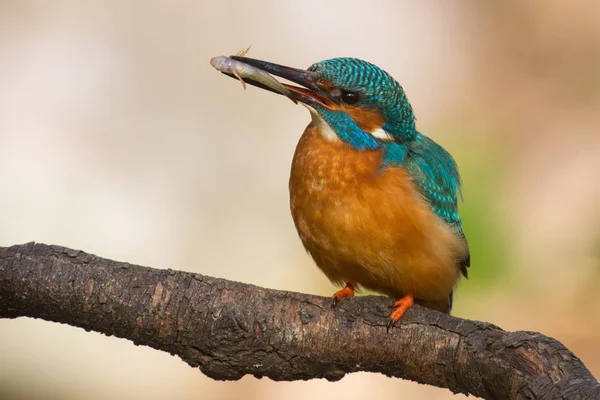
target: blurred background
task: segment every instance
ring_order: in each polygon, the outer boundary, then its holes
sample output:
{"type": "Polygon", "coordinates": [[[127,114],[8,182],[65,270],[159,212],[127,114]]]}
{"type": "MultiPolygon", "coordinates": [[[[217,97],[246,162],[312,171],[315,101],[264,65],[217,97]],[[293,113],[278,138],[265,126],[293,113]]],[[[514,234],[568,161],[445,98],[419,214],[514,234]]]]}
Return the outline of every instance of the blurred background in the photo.
{"type": "MultiPolygon", "coordinates": [[[[253,45],[249,56],[301,68],[331,57],[350,56],[366,59],[384,68],[402,84],[418,116],[418,129],[443,145],[455,156],[464,177],[464,200],[461,210],[472,253],[471,278],[459,285],[453,315],[492,322],[507,330],[535,330],[557,338],[577,354],[598,378],[600,371],[600,3],[581,0],[480,2],[474,1],[316,1],[288,2],[257,0],[251,2],[70,0],[53,1],[0,0],[0,247],[34,241],[80,249],[104,257],[143,265],[196,272],[268,287],[330,296],[335,290],[303,250],[289,214],[287,183],[294,147],[309,119],[308,111],[278,96],[253,88],[243,91],[239,83],[212,70],[208,59],[253,45]]],[[[287,383],[246,377],[236,382],[214,382],[173,356],[119,339],[45,321],[21,318],[0,321],[0,397],[4,399],[200,399],[278,399],[451,398],[449,391],[367,373],[351,374],[335,384],[321,380],[287,383]]]]}

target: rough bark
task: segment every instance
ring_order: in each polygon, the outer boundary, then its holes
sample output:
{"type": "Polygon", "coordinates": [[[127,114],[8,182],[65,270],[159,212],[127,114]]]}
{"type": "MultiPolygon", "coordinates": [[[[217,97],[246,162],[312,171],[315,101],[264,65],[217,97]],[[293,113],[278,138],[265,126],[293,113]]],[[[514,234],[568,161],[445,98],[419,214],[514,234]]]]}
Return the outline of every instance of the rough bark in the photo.
{"type": "Polygon", "coordinates": [[[153,269],[105,259],[67,248],[31,243],[0,249],[0,318],[13,318],[25,316],[63,323],[128,339],[139,345],[145,345],[177,355],[212,378],[222,380],[236,380],[246,374],[286,381],[319,378],[338,381],[348,372],[368,371],[411,380],[489,399],[574,398],[600,398],[600,385],[577,357],[556,340],[535,332],[508,332],[488,323],[461,319],[416,306],[411,308],[396,327],[386,332],[391,300],[381,297],[364,297],[344,300],[332,311],[329,298],[268,289],[181,271],[153,269]]]}

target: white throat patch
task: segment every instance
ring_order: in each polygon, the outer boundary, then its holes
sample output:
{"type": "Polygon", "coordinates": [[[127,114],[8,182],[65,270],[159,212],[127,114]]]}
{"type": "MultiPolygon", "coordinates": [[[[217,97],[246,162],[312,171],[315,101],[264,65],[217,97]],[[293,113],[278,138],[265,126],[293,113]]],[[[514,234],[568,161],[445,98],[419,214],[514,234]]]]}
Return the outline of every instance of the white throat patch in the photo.
{"type": "Polygon", "coordinates": [[[335,132],[331,127],[320,115],[314,108],[308,105],[304,104],[303,105],[308,108],[311,114],[312,121],[318,128],[320,132],[325,138],[327,140],[331,142],[339,141],[341,140],[335,132]]]}

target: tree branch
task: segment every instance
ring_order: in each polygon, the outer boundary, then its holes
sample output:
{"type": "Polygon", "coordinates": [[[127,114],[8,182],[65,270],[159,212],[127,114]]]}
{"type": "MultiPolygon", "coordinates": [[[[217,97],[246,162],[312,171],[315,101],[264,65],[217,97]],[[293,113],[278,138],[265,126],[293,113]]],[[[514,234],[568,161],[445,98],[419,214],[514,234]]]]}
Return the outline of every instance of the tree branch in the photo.
{"type": "Polygon", "coordinates": [[[30,243],[0,249],[0,318],[13,318],[25,316],[63,323],[128,339],[139,345],[145,345],[177,355],[193,367],[199,367],[207,376],[221,380],[236,380],[246,374],[286,381],[319,378],[338,381],[348,372],[368,371],[416,381],[486,398],[600,398],[600,385],[578,358],[556,340],[534,332],[506,332],[491,324],[460,319],[416,306],[410,309],[397,326],[388,333],[386,329],[390,300],[382,297],[363,297],[341,302],[333,311],[328,298],[267,289],[186,272],[152,269],[109,260],[62,247],[30,243]]]}

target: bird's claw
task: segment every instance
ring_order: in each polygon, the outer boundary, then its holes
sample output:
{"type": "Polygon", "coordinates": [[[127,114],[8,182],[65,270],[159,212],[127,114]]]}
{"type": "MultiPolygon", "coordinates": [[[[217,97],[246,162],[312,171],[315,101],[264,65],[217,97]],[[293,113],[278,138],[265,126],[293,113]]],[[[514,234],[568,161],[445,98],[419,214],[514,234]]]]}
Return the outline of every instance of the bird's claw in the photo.
{"type": "Polygon", "coordinates": [[[346,297],[353,297],[354,295],[354,287],[351,283],[347,283],[345,287],[342,289],[336,292],[332,297],[332,308],[336,307],[340,300],[346,297]]]}
{"type": "Polygon", "coordinates": [[[337,297],[335,295],[332,300],[332,304],[331,307],[334,308],[336,307],[339,301],[337,297]]]}
{"type": "Polygon", "coordinates": [[[394,327],[395,325],[395,321],[392,319],[390,319],[386,326],[386,333],[389,333],[390,329],[394,327]]]}
{"type": "Polygon", "coordinates": [[[414,296],[412,293],[408,293],[397,301],[393,303],[392,307],[395,307],[394,311],[390,314],[390,320],[387,325],[386,332],[389,332],[390,328],[392,328],[396,322],[400,320],[403,316],[407,309],[409,309],[414,303],[414,296]]]}

